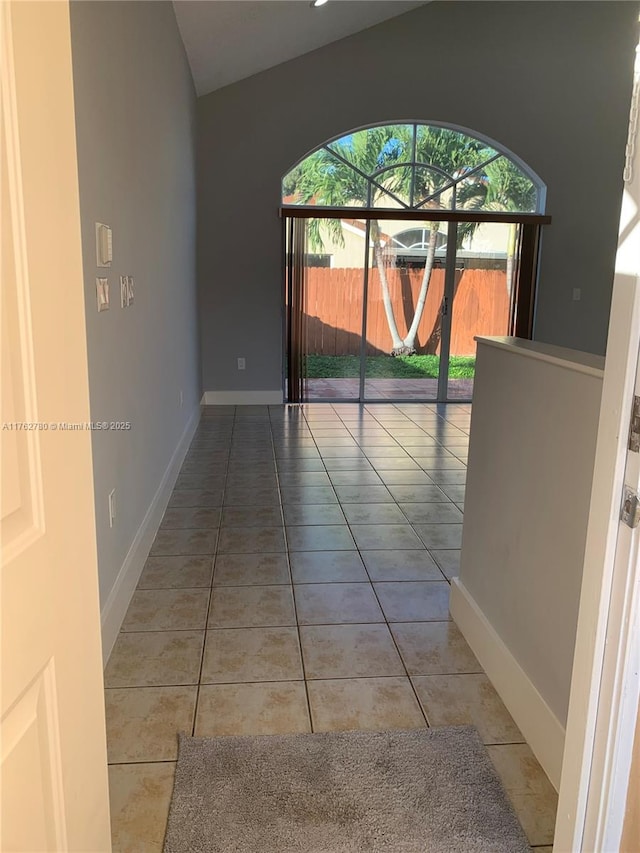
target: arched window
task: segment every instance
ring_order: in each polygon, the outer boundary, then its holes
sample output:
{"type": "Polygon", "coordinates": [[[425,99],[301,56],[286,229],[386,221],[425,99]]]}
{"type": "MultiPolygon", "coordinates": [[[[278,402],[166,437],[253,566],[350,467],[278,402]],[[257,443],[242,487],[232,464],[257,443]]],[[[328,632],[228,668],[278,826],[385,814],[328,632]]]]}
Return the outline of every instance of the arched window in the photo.
{"type": "Polygon", "coordinates": [[[542,213],[544,209],[544,185],[531,170],[499,146],[460,130],[431,124],[404,123],[374,126],[349,133],[322,145],[303,159],[284,176],[282,187],[282,200],[284,205],[304,205],[420,210],[542,213]]]}

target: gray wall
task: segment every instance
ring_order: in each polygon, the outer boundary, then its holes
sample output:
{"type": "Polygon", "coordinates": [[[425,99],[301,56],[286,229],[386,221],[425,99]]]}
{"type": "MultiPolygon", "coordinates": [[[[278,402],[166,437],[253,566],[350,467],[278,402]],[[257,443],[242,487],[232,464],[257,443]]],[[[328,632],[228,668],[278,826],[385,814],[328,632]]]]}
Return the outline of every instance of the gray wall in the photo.
{"type": "Polygon", "coordinates": [[[436,120],[466,127],[499,141],[529,164],[548,186],[547,210],[554,218],[544,235],[536,337],[544,341],[597,353],[605,351],[629,106],[638,8],[637,2],[446,2],[436,2],[198,99],[198,269],[203,385],[204,390],[269,390],[281,388],[282,318],[281,233],[277,210],[280,200],[280,178],[296,160],[327,139],[356,127],[388,120],[436,120]],[[247,357],[246,373],[236,371],[236,357],[247,357]],[[572,302],[572,288],[582,289],[582,301],[572,302]]]}
{"type": "Polygon", "coordinates": [[[86,298],[91,410],[93,420],[132,421],[131,431],[93,433],[93,447],[101,604],[106,600],[188,422],[199,405],[199,382],[195,271],[195,91],[170,2],[72,2],[71,21],[86,298]],[[113,229],[113,265],[108,273],[111,289],[111,310],[97,314],[95,292],[96,269],[94,222],[108,223],[113,229]],[[135,276],[135,304],[125,310],[120,307],[119,274],[135,276]],[[108,492],[116,488],[117,518],[113,530],[108,524],[108,492]]]}

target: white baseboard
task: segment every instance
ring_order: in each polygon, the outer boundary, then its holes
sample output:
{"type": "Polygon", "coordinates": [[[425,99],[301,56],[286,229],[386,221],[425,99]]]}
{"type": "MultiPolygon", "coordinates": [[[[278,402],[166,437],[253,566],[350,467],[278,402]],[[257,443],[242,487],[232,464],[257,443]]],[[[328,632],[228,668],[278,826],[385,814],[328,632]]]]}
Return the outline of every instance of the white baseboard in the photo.
{"type": "Polygon", "coordinates": [[[199,405],[194,411],[182,435],[146,514],[136,534],[101,613],[103,662],[106,665],[117,637],[152,544],[164,514],[171,492],[200,419],[200,410],[199,405]]]}
{"type": "Polygon", "coordinates": [[[201,403],[205,405],[278,405],[283,403],[283,391],[281,389],[269,391],[208,391],[204,392],[201,403]]]}
{"type": "Polygon", "coordinates": [[[559,790],[565,735],[565,730],[542,696],[459,579],[454,578],[451,585],[450,610],[452,616],[523,735],[555,788],[559,790]]]}

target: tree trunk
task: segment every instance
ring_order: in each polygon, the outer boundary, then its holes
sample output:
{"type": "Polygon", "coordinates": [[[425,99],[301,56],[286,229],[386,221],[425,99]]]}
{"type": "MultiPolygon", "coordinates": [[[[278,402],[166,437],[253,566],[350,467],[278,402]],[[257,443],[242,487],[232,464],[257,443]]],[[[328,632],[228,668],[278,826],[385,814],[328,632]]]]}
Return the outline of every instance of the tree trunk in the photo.
{"type": "Polygon", "coordinates": [[[415,341],[417,333],[422,317],[426,301],[431,274],[434,263],[439,223],[432,222],[430,228],[430,232],[427,255],[425,262],[425,267],[423,277],[419,294],[415,309],[413,321],[403,342],[402,342],[405,354],[415,354],[415,341]]]}
{"type": "Polygon", "coordinates": [[[393,344],[391,355],[396,355],[398,350],[402,350],[403,342],[398,331],[393,309],[388,282],[384,265],[384,258],[380,238],[380,232],[378,224],[375,220],[371,220],[371,237],[373,245],[374,253],[379,274],[383,303],[386,317],[393,344]]]}
{"type": "MultiPolygon", "coordinates": [[[[441,342],[442,334],[442,318],[445,304],[443,295],[440,307],[435,319],[433,328],[425,346],[425,350],[426,354],[436,354],[441,342]]],[[[454,289],[452,303],[448,310],[453,310],[453,305],[464,270],[456,270],[454,280],[454,289]]]]}

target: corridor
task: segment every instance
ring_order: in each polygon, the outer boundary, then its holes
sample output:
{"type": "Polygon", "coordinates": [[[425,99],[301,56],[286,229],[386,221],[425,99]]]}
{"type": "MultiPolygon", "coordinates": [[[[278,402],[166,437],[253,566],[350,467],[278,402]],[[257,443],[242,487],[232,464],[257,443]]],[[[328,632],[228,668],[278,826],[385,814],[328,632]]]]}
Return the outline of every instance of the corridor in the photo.
{"type": "Polygon", "coordinates": [[[354,729],[380,729],[469,724],[478,728],[533,847],[551,851],[556,794],[448,613],[449,580],[458,573],[471,405],[381,403],[259,407],[207,406],[202,416],[105,673],[108,747],[114,851],[161,852],[180,730],[204,737],[354,729]]]}

